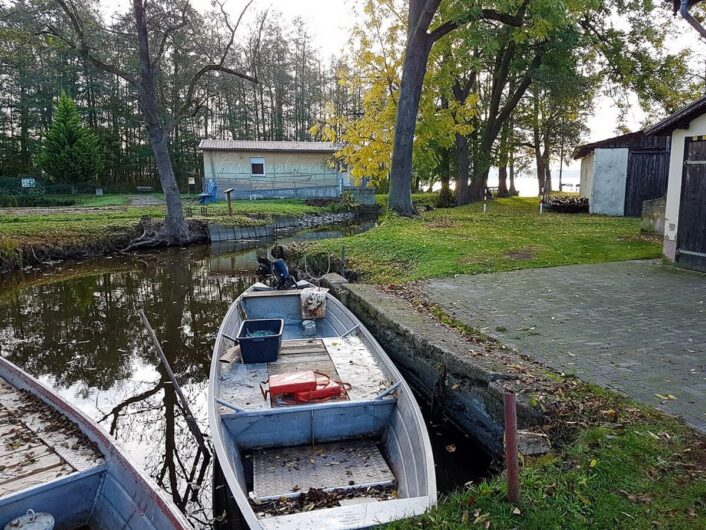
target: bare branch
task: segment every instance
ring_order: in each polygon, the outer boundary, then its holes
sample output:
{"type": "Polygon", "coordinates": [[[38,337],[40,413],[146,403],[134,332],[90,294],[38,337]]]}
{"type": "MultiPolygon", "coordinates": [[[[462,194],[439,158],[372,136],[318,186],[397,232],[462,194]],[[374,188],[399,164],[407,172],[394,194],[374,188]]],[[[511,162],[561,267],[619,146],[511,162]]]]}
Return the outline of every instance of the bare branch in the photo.
{"type": "Polygon", "coordinates": [[[469,10],[459,17],[448,21],[440,25],[429,34],[433,43],[452,31],[464,25],[474,21],[485,20],[500,22],[509,26],[518,27],[522,25],[522,17],[500,12],[493,9],[483,9],[479,10],[469,10]]]}
{"type": "MultiPolygon", "coordinates": [[[[78,43],[74,43],[68,39],[62,38],[62,41],[78,52],[83,59],[88,61],[98,68],[122,78],[131,83],[136,83],[136,78],[123,70],[113,65],[104,62],[91,54],[90,49],[86,40],[82,22],[71,0],[68,3],[63,0],[54,0],[69,19],[78,39],[78,43]]],[[[61,38],[55,31],[54,35],[61,38]]]]}
{"type": "Polygon", "coordinates": [[[258,78],[225,66],[226,60],[234,41],[235,34],[246,11],[254,0],[249,0],[242,10],[235,25],[231,25],[223,6],[223,2],[217,2],[224,17],[224,21],[230,32],[229,42],[224,49],[219,62],[205,65],[195,73],[188,85],[186,97],[185,101],[181,109],[181,114],[187,114],[194,101],[194,95],[198,84],[202,77],[208,73],[213,72],[222,72],[254,83],[258,83],[258,78]]]}
{"type": "Polygon", "coordinates": [[[186,16],[190,4],[189,0],[184,3],[184,6],[181,12],[181,18],[180,22],[165,29],[158,47],[158,50],[153,61],[153,65],[156,66],[162,57],[166,49],[166,46],[169,39],[174,32],[186,26],[188,20],[186,16]]]}

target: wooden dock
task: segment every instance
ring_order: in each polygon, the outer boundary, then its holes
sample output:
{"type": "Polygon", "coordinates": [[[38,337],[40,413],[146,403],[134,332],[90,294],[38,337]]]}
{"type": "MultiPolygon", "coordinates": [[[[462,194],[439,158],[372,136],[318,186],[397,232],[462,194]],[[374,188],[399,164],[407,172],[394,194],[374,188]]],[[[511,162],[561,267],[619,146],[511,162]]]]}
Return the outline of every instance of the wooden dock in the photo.
{"type": "Polygon", "coordinates": [[[0,377],[0,498],[39,484],[45,483],[60,477],[99,466],[104,464],[104,459],[98,450],[72,422],[37,398],[13,387],[0,377]]]}

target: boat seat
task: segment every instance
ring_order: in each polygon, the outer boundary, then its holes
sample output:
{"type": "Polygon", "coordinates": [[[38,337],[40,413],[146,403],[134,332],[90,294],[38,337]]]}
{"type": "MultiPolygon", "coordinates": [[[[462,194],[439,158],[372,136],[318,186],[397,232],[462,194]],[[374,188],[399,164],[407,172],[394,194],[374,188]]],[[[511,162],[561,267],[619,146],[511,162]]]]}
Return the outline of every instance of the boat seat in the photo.
{"type": "Polygon", "coordinates": [[[279,448],[253,453],[253,498],[259,502],[296,497],[312,488],[327,490],[340,489],[363,489],[376,486],[392,486],[395,482],[395,477],[374,440],[354,440],[296,447],[279,448]]]}
{"type": "Polygon", "coordinates": [[[223,422],[234,440],[238,440],[239,447],[244,450],[260,449],[321,443],[359,438],[381,438],[389,422],[397,403],[396,398],[387,398],[369,401],[340,401],[323,404],[271,408],[228,413],[221,416],[223,422]]]}

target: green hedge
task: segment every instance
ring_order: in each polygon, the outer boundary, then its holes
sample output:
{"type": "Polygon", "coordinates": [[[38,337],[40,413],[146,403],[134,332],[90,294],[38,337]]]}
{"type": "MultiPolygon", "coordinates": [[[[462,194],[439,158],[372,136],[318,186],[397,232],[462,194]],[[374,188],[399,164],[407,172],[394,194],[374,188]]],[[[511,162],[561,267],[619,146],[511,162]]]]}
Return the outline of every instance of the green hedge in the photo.
{"type": "Polygon", "coordinates": [[[64,206],[71,206],[76,204],[76,200],[69,198],[35,195],[24,195],[4,194],[4,193],[0,195],[0,207],[41,207],[64,206]]]}

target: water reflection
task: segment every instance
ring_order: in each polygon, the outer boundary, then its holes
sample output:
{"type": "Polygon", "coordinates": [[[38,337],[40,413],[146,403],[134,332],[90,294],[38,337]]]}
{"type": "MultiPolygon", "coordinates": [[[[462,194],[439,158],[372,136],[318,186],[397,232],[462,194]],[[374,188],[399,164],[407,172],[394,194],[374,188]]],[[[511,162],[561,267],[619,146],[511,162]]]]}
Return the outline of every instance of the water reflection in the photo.
{"type": "Polygon", "coordinates": [[[197,478],[210,475],[203,465],[204,460],[187,426],[173,388],[163,367],[159,364],[138,316],[138,309],[144,308],[203,430],[207,425],[206,389],[212,341],[227,307],[254,279],[254,273],[242,268],[235,277],[226,270],[214,274],[208,247],[186,249],[173,249],[135,258],[124,257],[81,264],[68,264],[49,270],[37,269],[4,278],[0,284],[0,353],[52,387],[94,418],[126,448],[136,462],[165,489],[198,527],[209,527],[211,518],[210,481],[197,485],[197,478]]]}
{"type": "MultiPolygon", "coordinates": [[[[142,308],[151,322],[202,431],[208,432],[206,393],[212,343],[227,308],[238,295],[255,281],[256,252],[264,252],[276,242],[256,242],[245,245],[228,244],[172,249],[131,257],[125,256],[28,269],[14,274],[0,275],[0,353],[54,389],[100,423],[125,448],[137,465],[147,472],[169,494],[197,529],[214,527],[211,499],[213,461],[206,461],[186,423],[172,385],[153,348],[137,312],[142,308]]],[[[277,243],[300,239],[316,239],[353,233],[373,226],[364,225],[343,230],[309,230],[281,238],[277,243]]],[[[433,431],[435,445],[443,448],[447,436],[433,431]]],[[[465,477],[468,469],[456,460],[449,467],[458,466],[465,477]]]]}
{"type": "MultiPolygon", "coordinates": [[[[163,487],[197,528],[212,528],[211,463],[207,462],[188,428],[173,387],[153,348],[137,312],[143,308],[151,323],[202,430],[207,433],[207,413],[206,392],[212,342],[229,304],[255,280],[256,252],[265,252],[275,242],[257,241],[247,245],[203,246],[170,249],[136,256],[123,256],[34,268],[0,276],[0,353],[51,387],[96,420],[122,444],[134,461],[163,487]]],[[[371,225],[332,228],[282,234],[278,243],[304,238],[338,237],[368,229],[371,225]]]]}

